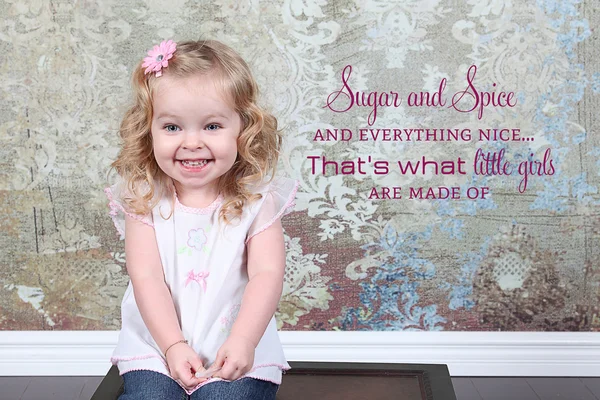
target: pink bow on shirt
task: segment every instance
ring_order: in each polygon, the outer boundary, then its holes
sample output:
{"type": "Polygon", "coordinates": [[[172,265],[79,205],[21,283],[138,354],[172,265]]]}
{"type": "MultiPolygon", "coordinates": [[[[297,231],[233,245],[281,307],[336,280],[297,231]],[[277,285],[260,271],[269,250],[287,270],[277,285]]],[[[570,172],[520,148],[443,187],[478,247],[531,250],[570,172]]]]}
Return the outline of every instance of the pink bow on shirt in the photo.
{"type": "Polygon", "coordinates": [[[192,269],[188,273],[187,278],[185,282],[185,287],[188,287],[187,286],[190,282],[195,281],[200,285],[201,285],[205,293],[207,286],[206,279],[209,275],[209,272],[203,271],[196,274],[192,269]]]}

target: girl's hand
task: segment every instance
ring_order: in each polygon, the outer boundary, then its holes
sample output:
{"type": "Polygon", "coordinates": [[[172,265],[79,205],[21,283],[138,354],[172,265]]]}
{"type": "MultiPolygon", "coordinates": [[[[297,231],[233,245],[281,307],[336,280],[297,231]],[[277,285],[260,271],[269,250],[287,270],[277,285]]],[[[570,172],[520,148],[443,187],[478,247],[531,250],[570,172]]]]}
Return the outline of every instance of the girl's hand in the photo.
{"type": "Polygon", "coordinates": [[[239,336],[230,336],[221,347],[217,353],[216,359],[211,368],[217,368],[221,367],[220,371],[213,376],[228,380],[236,380],[251,370],[254,363],[254,358],[255,346],[246,338],[239,336]]]}
{"type": "Polygon", "coordinates": [[[198,354],[187,343],[179,343],[170,348],[167,352],[167,364],[171,375],[174,379],[179,381],[186,389],[191,390],[207,378],[196,378],[194,373],[206,371],[198,354]]]}

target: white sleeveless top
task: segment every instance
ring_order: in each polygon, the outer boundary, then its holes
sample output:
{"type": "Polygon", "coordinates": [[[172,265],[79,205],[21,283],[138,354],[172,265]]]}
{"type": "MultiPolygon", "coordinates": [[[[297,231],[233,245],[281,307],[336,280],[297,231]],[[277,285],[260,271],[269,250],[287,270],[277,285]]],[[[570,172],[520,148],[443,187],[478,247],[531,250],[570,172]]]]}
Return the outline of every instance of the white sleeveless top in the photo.
{"type": "MultiPolygon", "coordinates": [[[[186,207],[175,197],[174,215],[167,219],[171,211],[171,204],[168,198],[162,198],[149,216],[128,215],[154,227],[166,283],[171,293],[184,337],[199,355],[206,369],[215,361],[217,352],[228,336],[239,310],[248,278],[246,266],[246,244],[250,238],[264,230],[279,218],[292,211],[299,182],[288,178],[275,177],[271,183],[257,186],[255,192],[264,195],[261,199],[245,206],[241,220],[236,220],[233,225],[224,225],[217,219],[223,200],[221,195],[209,206],[203,209],[186,207]]],[[[130,281],[121,305],[122,325],[117,346],[111,359],[111,363],[118,366],[121,375],[132,370],[151,370],[170,376],[166,361],[143,321],[134,297],[132,285],[130,281]]],[[[283,370],[289,369],[277,332],[274,316],[255,350],[254,366],[245,376],[270,381],[280,385],[283,370]]],[[[125,181],[120,180],[104,190],[109,199],[110,213],[122,241],[124,239],[126,207],[122,199],[128,192],[125,181]]],[[[211,378],[186,393],[190,394],[202,386],[221,379],[211,378]]]]}

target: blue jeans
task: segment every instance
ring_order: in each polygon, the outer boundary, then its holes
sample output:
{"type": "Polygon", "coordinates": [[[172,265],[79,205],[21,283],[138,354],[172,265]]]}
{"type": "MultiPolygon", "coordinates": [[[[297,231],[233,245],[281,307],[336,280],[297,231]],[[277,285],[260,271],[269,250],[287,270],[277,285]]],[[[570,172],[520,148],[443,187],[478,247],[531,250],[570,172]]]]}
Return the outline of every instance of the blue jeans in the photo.
{"type": "Polygon", "coordinates": [[[179,384],[171,378],[160,373],[147,370],[130,371],[123,375],[124,385],[124,393],[119,396],[119,400],[234,400],[274,400],[279,386],[274,383],[248,377],[229,382],[223,381],[217,381],[209,383],[196,390],[189,396],[179,384]]]}

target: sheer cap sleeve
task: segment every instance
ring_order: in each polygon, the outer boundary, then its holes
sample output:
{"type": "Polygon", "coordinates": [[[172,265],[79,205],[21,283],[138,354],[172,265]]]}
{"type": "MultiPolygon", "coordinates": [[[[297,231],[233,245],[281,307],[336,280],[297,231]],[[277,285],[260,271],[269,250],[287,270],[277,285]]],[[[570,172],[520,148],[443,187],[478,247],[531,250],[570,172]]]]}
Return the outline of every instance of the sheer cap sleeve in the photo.
{"type": "Polygon", "coordinates": [[[152,213],[145,215],[139,215],[129,211],[126,208],[127,206],[123,199],[133,197],[127,187],[127,182],[120,177],[119,176],[116,183],[104,189],[104,191],[109,201],[110,215],[117,231],[120,236],[120,240],[124,240],[125,236],[125,214],[149,226],[154,227],[152,213]]]}
{"type": "Polygon", "coordinates": [[[261,190],[260,193],[264,196],[264,200],[261,205],[254,220],[251,225],[247,234],[246,243],[254,236],[265,230],[270,226],[279,218],[293,211],[295,204],[295,199],[299,184],[299,181],[288,178],[280,177],[276,177],[267,185],[266,189],[261,190]]]}

